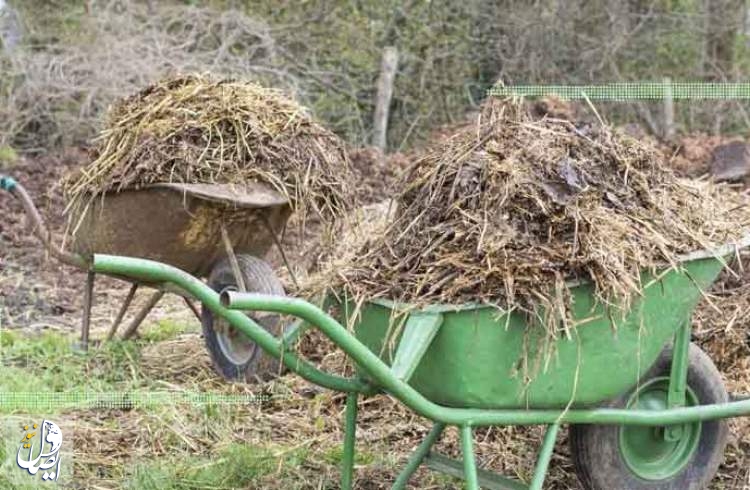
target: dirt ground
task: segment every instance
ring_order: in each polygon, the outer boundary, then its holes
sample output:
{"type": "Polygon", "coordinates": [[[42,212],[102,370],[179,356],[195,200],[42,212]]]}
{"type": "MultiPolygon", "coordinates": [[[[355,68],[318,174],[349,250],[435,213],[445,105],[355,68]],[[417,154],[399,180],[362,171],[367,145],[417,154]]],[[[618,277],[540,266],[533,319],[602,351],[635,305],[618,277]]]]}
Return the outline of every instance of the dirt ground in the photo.
{"type": "MultiPolygon", "coordinates": [[[[342,436],[343,397],[335,394],[324,394],[292,374],[263,386],[229,388],[213,374],[199,334],[194,333],[152,345],[142,358],[143,368],[168,386],[179,388],[188,382],[205,390],[269,392],[285,391],[291,396],[260,412],[245,408],[232,415],[243,429],[231,436],[243,444],[272,440],[293,447],[304,444],[336,447],[342,436]]],[[[0,278],[0,321],[4,328],[33,332],[48,330],[75,333],[79,324],[85,275],[46,258],[27,230],[20,208],[6,196],[0,196],[0,278]]],[[[750,259],[743,257],[744,270],[736,275],[726,272],[707,300],[702,303],[695,315],[695,340],[708,350],[724,375],[730,392],[750,393],[750,342],[747,334],[750,323],[750,280],[750,259]]],[[[81,412],[76,417],[87,418],[89,429],[76,437],[99,441],[93,447],[107,447],[107,451],[84,450],[88,457],[105,468],[133,464],[133,459],[171,453],[169,447],[144,436],[143,415],[133,412],[81,412]],[[117,419],[117,430],[105,430],[108,415],[117,419]]],[[[429,424],[387,397],[378,396],[360,403],[362,425],[358,433],[358,449],[385,451],[398,468],[429,428],[429,424]]],[[[70,150],[59,155],[25,159],[10,172],[25,185],[39,204],[57,239],[63,238],[62,195],[56,184],[60,177],[87,157],[82,151],[70,150]]],[[[542,435],[541,428],[490,428],[477,431],[478,461],[481,466],[524,478],[529,476],[542,435]]],[[[745,421],[733,421],[726,458],[712,489],[750,488],[750,425],[745,421]]],[[[103,278],[97,282],[95,307],[92,320],[92,338],[102,338],[128,288],[118,281],[103,278]]],[[[381,184],[394,178],[392,166],[369,172],[381,160],[375,151],[367,150],[355,156],[355,165],[362,169],[364,193],[374,203],[389,189],[381,184]]],[[[547,487],[558,489],[579,488],[563,434],[553,455],[547,487]]],[[[165,319],[192,324],[197,332],[197,322],[178,298],[164,300],[148,319],[150,323],[165,319]]],[[[395,476],[393,468],[383,473],[382,467],[362,464],[357,469],[357,488],[387,488],[395,476]]],[[[347,369],[343,358],[318,339],[307,350],[313,359],[337,370],[347,369]]],[[[455,483],[441,481],[421,469],[412,484],[417,488],[457,488],[455,483]]],[[[336,478],[336,465],[312,459],[303,470],[336,478]]],[[[450,429],[439,445],[441,453],[458,455],[458,433],[450,429]]],[[[206,433],[185,436],[189,450],[200,454],[208,445],[206,433]]],[[[405,159],[399,157],[394,166],[405,165],[405,159]]],[[[296,258],[304,253],[297,251],[289,255],[296,258]]],[[[100,488],[114,488],[103,483],[100,488]]],[[[319,488],[311,482],[309,488],[319,488]]]]}
{"type": "MultiPolygon", "coordinates": [[[[36,331],[48,329],[73,332],[79,328],[86,272],[61,265],[47,255],[28,227],[25,216],[18,203],[6,196],[0,197],[0,213],[4,218],[0,226],[0,323],[6,328],[22,328],[36,331]]],[[[9,172],[25,186],[37,204],[56,242],[64,245],[65,220],[63,215],[64,203],[59,183],[60,178],[88,158],[83,150],[69,149],[59,154],[22,159],[9,172]]],[[[128,288],[122,281],[101,277],[95,283],[95,300],[92,315],[92,336],[101,335],[114,318],[120,303],[127,293],[128,288]]],[[[173,298],[165,298],[152,313],[151,320],[167,317],[189,320],[180,301],[173,298]]],[[[131,307],[132,312],[148,297],[147,291],[140,291],[131,307]]]]}

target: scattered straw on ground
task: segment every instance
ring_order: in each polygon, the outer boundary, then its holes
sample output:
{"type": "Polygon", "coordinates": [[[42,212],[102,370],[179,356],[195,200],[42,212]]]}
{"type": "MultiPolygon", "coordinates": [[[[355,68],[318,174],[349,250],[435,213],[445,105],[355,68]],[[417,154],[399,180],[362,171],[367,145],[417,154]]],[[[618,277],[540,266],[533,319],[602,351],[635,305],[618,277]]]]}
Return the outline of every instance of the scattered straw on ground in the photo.
{"type": "Polygon", "coordinates": [[[329,224],[351,204],[348,195],[349,164],[343,144],[334,134],[317,123],[302,106],[275,90],[250,82],[216,79],[207,75],[188,75],[168,78],[114,104],[109,111],[105,129],[99,138],[94,152],[96,159],[67,182],[66,191],[70,199],[68,209],[86,204],[89,200],[105,192],[139,187],[160,182],[207,183],[240,183],[259,181],[269,184],[289,198],[304,215],[309,209],[329,224]]]}

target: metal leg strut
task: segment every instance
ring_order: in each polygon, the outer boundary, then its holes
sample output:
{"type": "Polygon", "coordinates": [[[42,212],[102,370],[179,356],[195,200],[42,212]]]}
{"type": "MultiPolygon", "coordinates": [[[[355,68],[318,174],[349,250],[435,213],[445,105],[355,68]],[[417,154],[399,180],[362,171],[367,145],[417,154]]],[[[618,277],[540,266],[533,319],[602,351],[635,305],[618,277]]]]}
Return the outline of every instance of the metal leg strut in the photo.
{"type": "Polygon", "coordinates": [[[192,301],[186,297],[183,296],[183,300],[188,307],[194,315],[198,322],[202,322],[202,317],[201,312],[200,312],[192,301]]]}
{"type": "Polygon", "coordinates": [[[461,426],[460,429],[462,452],[465,478],[467,490],[479,490],[477,471],[473,446],[473,429],[469,426],[461,426]]]}
{"type": "Polygon", "coordinates": [[[529,486],[529,490],[541,490],[546,476],[548,467],[553,451],[559,428],[559,424],[553,424],[548,426],[537,461],[532,480],[529,486]]]}
{"type": "Polygon", "coordinates": [[[350,490],[353,488],[355,443],[356,429],[358,392],[349,392],[347,396],[345,414],[345,433],[342,462],[341,479],[341,486],[342,490],[350,490]]]}
{"type": "Polygon", "coordinates": [[[88,350],[89,337],[91,317],[91,313],[93,302],[93,293],[95,277],[95,273],[90,270],[87,274],[84,296],[84,307],[82,319],[80,348],[84,351],[88,350]]]}
{"type": "Polygon", "coordinates": [[[445,424],[439,422],[434,424],[429,433],[412,454],[408,462],[392,486],[392,490],[401,490],[405,488],[410,478],[421,464],[430,451],[435,442],[437,441],[445,428],[445,424]]]}
{"type": "Polygon", "coordinates": [[[149,313],[163,296],[165,291],[156,291],[149,299],[147,303],[138,313],[123,333],[122,338],[123,340],[127,340],[133,336],[140,325],[149,313]]]}
{"type": "Polygon", "coordinates": [[[127,311],[127,310],[131,303],[138,288],[138,283],[133,283],[110,329],[106,337],[106,341],[111,340],[114,336],[127,311]]]}

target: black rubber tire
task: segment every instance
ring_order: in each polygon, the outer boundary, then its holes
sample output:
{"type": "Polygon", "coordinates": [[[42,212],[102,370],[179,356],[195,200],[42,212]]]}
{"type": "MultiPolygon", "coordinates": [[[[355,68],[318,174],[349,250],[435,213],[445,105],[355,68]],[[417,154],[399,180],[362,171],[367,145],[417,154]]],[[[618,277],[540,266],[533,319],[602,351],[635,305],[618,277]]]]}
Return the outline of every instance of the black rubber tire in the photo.
{"type": "MultiPolygon", "coordinates": [[[[252,342],[247,339],[247,345],[251,348],[250,358],[243,362],[239,362],[228,357],[222,348],[217,330],[218,324],[213,313],[209,308],[202,306],[202,328],[206,346],[216,371],[227,380],[237,382],[251,382],[268,380],[281,373],[281,363],[252,342]]],[[[251,292],[283,296],[285,295],[283,287],[270,265],[263,260],[249,255],[238,255],[237,260],[247,293],[251,292]]],[[[214,266],[208,278],[208,285],[219,293],[227,289],[239,290],[233,269],[227,257],[214,266]]],[[[266,313],[248,315],[273,335],[278,335],[282,329],[279,315],[266,313]]],[[[224,329],[228,326],[222,321],[224,329]]]]}
{"type": "MultiPolygon", "coordinates": [[[[623,458],[620,449],[620,426],[608,425],[571,425],[569,438],[572,458],[577,475],[584,488],[591,490],[695,490],[705,488],[714,477],[723,459],[727,442],[728,426],[725,420],[702,422],[698,445],[691,459],[681,471],[667,480],[645,480],[632,472],[623,458]]],[[[720,374],[710,358],[697,346],[691,343],[689,351],[688,385],[696,396],[700,405],[728,402],[728,396],[720,374]]],[[[642,382],[658,377],[669,376],[673,348],[669,347],[663,351],[642,382]]],[[[606,406],[623,408],[635,389],[606,406]]]]}

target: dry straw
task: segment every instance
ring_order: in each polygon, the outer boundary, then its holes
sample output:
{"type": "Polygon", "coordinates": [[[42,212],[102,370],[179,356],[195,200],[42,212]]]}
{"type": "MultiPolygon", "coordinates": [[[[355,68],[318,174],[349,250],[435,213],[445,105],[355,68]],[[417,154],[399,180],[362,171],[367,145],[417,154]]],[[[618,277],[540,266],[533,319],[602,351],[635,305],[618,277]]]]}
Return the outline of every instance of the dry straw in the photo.
{"type": "Polygon", "coordinates": [[[259,181],[269,184],[289,198],[303,215],[311,211],[326,223],[331,223],[351,204],[348,195],[349,165],[343,143],[331,132],[313,120],[304,108],[275,90],[249,82],[216,79],[206,75],[189,75],[168,78],[114,104],[109,110],[105,129],[97,140],[94,161],[67,181],[66,190],[69,200],[68,209],[86,204],[89,200],[109,191],[118,191],[160,182],[209,183],[239,183],[259,181]]]}
{"type": "Polygon", "coordinates": [[[548,118],[535,119],[519,101],[495,100],[485,106],[477,122],[431,148],[406,171],[397,200],[397,210],[381,234],[350,236],[349,254],[331,264],[323,282],[314,280],[312,284],[325,284],[361,300],[384,297],[414,304],[483,302],[543,317],[538,320],[555,336],[571,328],[569,280],[592,280],[597,300],[614,306],[613,317],[624,311],[641,290],[640,272],[676,265],[678,254],[719,245],[739,238],[750,221],[745,196],[708,182],[680,180],[661,162],[655,150],[628,136],[606,127],[576,124],[568,120],[548,118]]]}

